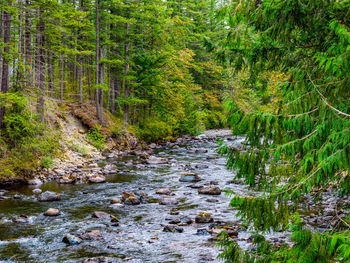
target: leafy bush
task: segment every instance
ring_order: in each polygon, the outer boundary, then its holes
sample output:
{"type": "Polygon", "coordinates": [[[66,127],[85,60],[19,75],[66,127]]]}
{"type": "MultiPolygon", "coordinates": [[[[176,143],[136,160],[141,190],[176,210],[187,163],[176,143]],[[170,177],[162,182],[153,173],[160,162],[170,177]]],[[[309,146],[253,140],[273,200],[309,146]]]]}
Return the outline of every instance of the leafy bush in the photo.
{"type": "Polygon", "coordinates": [[[106,140],[106,136],[102,134],[101,129],[102,127],[98,125],[96,125],[96,126],[90,129],[87,135],[89,142],[99,150],[103,149],[106,140]]]}
{"type": "Polygon", "coordinates": [[[168,123],[155,119],[150,119],[140,127],[137,131],[137,137],[138,137],[148,142],[162,140],[172,135],[172,129],[168,123]]]}
{"type": "Polygon", "coordinates": [[[43,157],[41,160],[41,164],[40,162],[41,167],[46,168],[52,168],[54,162],[53,159],[49,156],[45,156],[47,157],[43,157]]]}

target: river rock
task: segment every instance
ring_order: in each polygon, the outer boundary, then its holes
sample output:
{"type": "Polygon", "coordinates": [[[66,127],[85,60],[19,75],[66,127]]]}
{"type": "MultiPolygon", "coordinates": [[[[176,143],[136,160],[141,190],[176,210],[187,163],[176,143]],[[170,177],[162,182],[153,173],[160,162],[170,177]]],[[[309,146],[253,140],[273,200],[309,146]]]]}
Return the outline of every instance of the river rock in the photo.
{"type": "Polygon", "coordinates": [[[58,181],[59,184],[71,184],[75,182],[75,178],[70,177],[65,175],[66,176],[61,177],[58,181]]]}
{"type": "Polygon", "coordinates": [[[114,260],[106,258],[107,257],[101,256],[99,257],[89,258],[82,261],[82,263],[110,263],[115,262],[114,260]]]}
{"type": "Polygon", "coordinates": [[[205,213],[204,212],[200,213],[197,217],[196,215],[195,222],[198,223],[209,223],[213,222],[213,219],[209,213],[205,213]]]}
{"type": "Polygon", "coordinates": [[[70,234],[66,234],[63,238],[62,241],[67,244],[72,245],[76,245],[81,243],[82,241],[82,239],[74,235],[70,234]]]}
{"type": "Polygon", "coordinates": [[[208,229],[203,228],[201,229],[197,229],[197,231],[196,235],[210,235],[210,233],[206,230],[208,229]]]}
{"type": "Polygon", "coordinates": [[[173,225],[167,225],[163,228],[163,232],[174,232],[172,233],[176,232],[181,233],[185,230],[181,227],[180,227],[173,225]]]}
{"type": "Polygon", "coordinates": [[[26,215],[20,215],[20,216],[13,219],[12,220],[13,222],[18,223],[28,223],[29,219],[30,218],[26,215]]]}
{"type": "Polygon", "coordinates": [[[221,193],[221,189],[218,187],[214,187],[210,186],[208,187],[203,187],[198,189],[198,193],[200,194],[209,195],[220,195],[221,193]]]}
{"type": "Polygon", "coordinates": [[[166,158],[160,158],[155,156],[151,156],[146,160],[147,164],[164,164],[168,163],[168,159],[166,158]]]}
{"type": "Polygon", "coordinates": [[[169,195],[173,192],[169,189],[167,188],[160,188],[162,189],[158,189],[156,192],[156,194],[163,195],[169,195]]]}
{"type": "Polygon", "coordinates": [[[122,195],[122,199],[121,199],[124,204],[129,205],[137,205],[141,203],[141,200],[134,195],[134,193],[130,192],[123,192],[122,195]]]}
{"type": "Polygon", "coordinates": [[[207,169],[209,166],[205,164],[197,164],[196,163],[195,168],[200,169],[207,169]]]}
{"type": "Polygon", "coordinates": [[[104,183],[106,180],[105,176],[101,175],[97,175],[90,177],[89,180],[90,183],[104,183]]]}
{"type": "Polygon", "coordinates": [[[35,194],[39,194],[42,193],[42,190],[38,188],[34,189],[31,191],[35,194]]]}
{"type": "Polygon", "coordinates": [[[199,176],[197,174],[193,173],[184,173],[186,174],[182,174],[180,179],[178,180],[181,182],[197,182],[201,180],[199,176]]]}
{"type": "Polygon", "coordinates": [[[59,201],[61,200],[61,195],[58,193],[47,191],[43,192],[38,198],[38,199],[40,202],[44,202],[59,201]]]}
{"type": "Polygon", "coordinates": [[[60,213],[61,212],[57,209],[53,208],[49,208],[44,214],[46,216],[58,216],[60,213]]]}
{"type": "Polygon", "coordinates": [[[92,217],[100,219],[106,218],[110,218],[111,216],[111,215],[105,212],[99,211],[95,211],[94,213],[93,211],[92,217]]]}
{"type": "Polygon", "coordinates": [[[210,155],[205,158],[208,160],[213,160],[218,158],[218,155],[210,155]]]}
{"type": "Polygon", "coordinates": [[[88,240],[96,240],[103,239],[103,238],[102,234],[100,230],[92,230],[88,231],[82,234],[82,238],[88,240]]]}
{"type": "Polygon", "coordinates": [[[178,200],[172,197],[163,197],[159,199],[159,204],[162,205],[177,205],[179,203],[178,200]]]}
{"type": "Polygon", "coordinates": [[[112,204],[121,204],[122,202],[122,200],[118,198],[111,198],[113,199],[109,202],[112,204]]]}
{"type": "Polygon", "coordinates": [[[127,198],[124,202],[124,204],[129,205],[139,205],[141,202],[138,198],[134,196],[131,196],[127,198]]]}
{"type": "Polygon", "coordinates": [[[195,152],[196,153],[206,153],[209,151],[207,149],[203,148],[198,148],[200,149],[196,149],[195,152]]]}
{"type": "Polygon", "coordinates": [[[181,222],[185,224],[189,225],[193,223],[193,220],[187,216],[184,216],[180,217],[181,222]]]}
{"type": "Polygon", "coordinates": [[[30,185],[41,185],[44,183],[39,179],[34,179],[30,180],[27,182],[29,186],[30,185]]]}

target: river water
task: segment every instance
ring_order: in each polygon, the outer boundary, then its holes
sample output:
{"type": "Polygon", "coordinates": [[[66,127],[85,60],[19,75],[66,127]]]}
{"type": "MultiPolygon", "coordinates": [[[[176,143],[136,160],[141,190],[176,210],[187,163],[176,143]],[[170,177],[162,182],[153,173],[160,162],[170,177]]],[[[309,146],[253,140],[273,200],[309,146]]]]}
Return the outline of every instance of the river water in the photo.
{"type": "MultiPolygon", "coordinates": [[[[138,157],[133,155],[99,161],[100,166],[110,163],[117,164],[119,172],[108,176],[106,183],[97,184],[60,185],[53,182],[42,185],[40,189],[61,193],[63,200],[54,202],[38,202],[30,186],[17,186],[9,190],[5,195],[11,198],[0,201],[0,262],[81,262],[90,258],[96,258],[88,262],[218,262],[217,257],[219,250],[211,235],[198,229],[210,229],[212,223],[202,224],[193,223],[183,227],[183,233],[163,232],[163,227],[173,220],[183,216],[193,219],[201,212],[209,213],[217,225],[234,226],[238,224],[234,211],[229,206],[230,198],[223,193],[218,196],[199,195],[196,188],[188,187],[193,183],[179,182],[180,175],[189,171],[198,174],[202,180],[196,185],[205,185],[212,184],[223,189],[231,189],[240,194],[246,194],[250,191],[243,185],[229,183],[233,178],[233,173],[225,169],[225,159],[216,155],[217,145],[215,140],[191,140],[155,150],[154,155],[169,159],[169,164],[141,165],[138,157]],[[111,206],[110,199],[120,197],[123,191],[146,193],[148,201],[139,205],[111,206]],[[100,230],[103,238],[95,240],[84,240],[80,245],[68,245],[61,241],[67,233],[83,233],[89,230],[100,230]],[[160,205],[157,201],[160,197],[155,190],[166,187],[173,191],[173,196],[180,202],[176,205],[160,205]],[[119,226],[108,219],[98,219],[91,216],[94,211],[103,211],[120,218],[119,226]],[[62,213],[56,217],[47,217],[42,214],[50,207],[59,209],[62,213]],[[28,222],[13,222],[13,219],[22,214],[28,215],[28,222]]],[[[243,230],[239,230],[238,240],[243,247],[250,234],[243,230]]],[[[230,144],[240,144],[243,138],[234,139],[226,135],[223,139],[230,144]]]]}

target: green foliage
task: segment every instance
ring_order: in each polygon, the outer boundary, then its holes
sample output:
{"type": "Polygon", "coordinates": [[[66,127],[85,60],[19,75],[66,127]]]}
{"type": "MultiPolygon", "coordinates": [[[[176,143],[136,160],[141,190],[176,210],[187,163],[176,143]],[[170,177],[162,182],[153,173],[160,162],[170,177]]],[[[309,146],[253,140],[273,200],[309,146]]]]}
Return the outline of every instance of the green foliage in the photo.
{"type": "MultiPolygon", "coordinates": [[[[303,1],[252,1],[234,1],[221,5],[218,15],[227,26],[227,39],[217,44],[216,54],[231,67],[235,77],[231,83],[234,88],[226,103],[229,113],[228,121],[235,135],[245,136],[246,142],[238,147],[222,146],[220,152],[227,156],[227,166],[252,187],[264,191],[263,197],[234,197],[231,203],[239,212],[242,219],[248,221],[256,231],[267,231],[270,227],[285,226],[304,199],[304,195],[312,195],[318,203],[320,192],[332,185],[339,194],[345,196],[349,194],[350,152],[349,146],[350,136],[349,69],[350,71],[349,1],[323,1],[317,0],[303,1]]],[[[295,245],[291,248],[274,253],[271,262],[348,262],[348,256],[342,252],[342,247],[347,247],[349,235],[348,226],[339,219],[334,232],[314,233],[307,229],[294,229],[292,236],[295,245]],[[331,240],[343,240],[338,249],[330,249],[331,240]]],[[[267,259],[268,255],[262,255],[261,261],[267,259]]]]}
{"type": "Polygon", "coordinates": [[[141,128],[137,130],[137,136],[142,139],[148,142],[157,141],[170,137],[173,133],[171,127],[165,122],[160,120],[154,119],[148,119],[146,123],[145,122],[141,128]]]}
{"type": "Polygon", "coordinates": [[[47,168],[52,168],[54,163],[54,160],[49,156],[45,156],[47,157],[43,157],[41,160],[41,164],[40,162],[41,167],[45,168],[49,169],[47,168]]]}
{"type": "Polygon", "coordinates": [[[97,125],[96,126],[90,129],[86,136],[91,144],[94,146],[99,150],[103,149],[105,144],[106,138],[106,136],[102,134],[101,130],[102,128],[101,126],[97,125]]]}

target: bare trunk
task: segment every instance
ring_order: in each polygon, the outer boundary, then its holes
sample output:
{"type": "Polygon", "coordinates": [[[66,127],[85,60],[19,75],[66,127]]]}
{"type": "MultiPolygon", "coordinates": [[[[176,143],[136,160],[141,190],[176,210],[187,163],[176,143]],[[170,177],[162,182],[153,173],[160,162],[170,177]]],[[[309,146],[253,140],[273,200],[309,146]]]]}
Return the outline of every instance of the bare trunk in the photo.
{"type": "MultiPolygon", "coordinates": [[[[2,10],[0,14],[1,15],[0,26],[0,39],[3,39],[3,29],[4,25],[3,24],[4,17],[4,13],[2,10]]],[[[0,91],[1,93],[2,81],[2,76],[3,56],[2,52],[0,52],[0,91]]],[[[1,48],[0,50],[1,51],[1,48]]]]}
{"type": "Polygon", "coordinates": [[[25,24],[25,55],[26,75],[26,86],[30,87],[31,85],[32,87],[32,72],[31,68],[32,62],[31,55],[31,25],[30,12],[28,7],[30,4],[30,0],[26,0],[26,5],[25,24]]]}
{"type": "MultiPolygon", "coordinates": [[[[4,52],[5,54],[9,54],[9,49],[11,29],[11,14],[9,13],[3,12],[3,16],[2,18],[3,22],[4,34],[3,39],[5,47],[4,48],[4,52]]],[[[4,57],[3,58],[2,73],[1,92],[2,93],[7,93],[7,92],[9,88],[9,60],[6,56],[4,57]]],[[[5,111],[5,107],[1,107],[0,110],[0,125],[1,129],[3,127],[3,123],[5,111]]],[[[12,5],[12,1],[8,1],[8,6],[12,5]]]]}
{"type": "MultiPolygon", "coordinates": [[[[48,85],[49,95],[52,97],[54,97],[54,66],[53,55],[51,54],[49,54],[47,55],[48,59],[48,85]]],[[[50,52],[48,49],[48,53],[50,52]]]]}
{"type": "Polygon", "coordinates": [[[41,16],[42,16],[41,9],[39,12],[39,21],[37,29],[38,31],[37,47],[38,51],[37,50],[38,59],[37,57],[38,63],[38,83],[39,91],[37,103],[37,111],[41,122],[44,122],[45,117],[44,114],[45,110],[44,107],[45,85],[45,67],[46,69],[45,60],[45,53],[44,44],[45,46],[44,28],[45,26],[41,16]]]}
{"type": "Polygon", "coordinates": [[[83,95],[82,90],[83,82],[82,84],[83,76],[83,61],[82,57],[79,61],[79,70],[78,74],[79,86],[79,105],[81,106],[83,102],[83,95]]]}
{"type": "Polygon", "coordinates": [[[110,91],[111,97],[110,95],[111,101],[111,112],[114,116],[115,112],[115,77],[113,73],[113,71],[111,71],[110,76],[110,91]]]}
{"type": "Polygon", "coordinates": [[[61,63],[60,78],[60,100],[63,101],[63,97],[64,85],[64,62],[65,64],[64,60],[64,56],[62,53],[61,58],[61,63]]]}
{"type": "Polygon", "coordinates": [[[128,77],[129,67],[129,47],[130,45],[129,40],[129,36],[130,24],[128,23],[126,23],[126,30],[125,49],[125,67],[124,86],[124,96],[125,100],[124,105],[124,119],[125,125],[127,125],[128,119],[129,108],[127,103],[126,100],[129,96],[129,89],[128,85],[129,83],[127,77],[128,77]]]}
{"type": "Polygon", "coordinates": [[[97,117],[99,120],[101,125],[102,123],[100,117],[100,108],[99,104],[100,98],[99,93],[99,86],[100,82],[99,78],[100,74],[99,65],[99,57],[100,53],[99,40],[100,37],[99,32],[100,27],[99,24],[99,0],[96,0],[96,48],[95,67],[95,84],[96,86],[95,91],[95,95],[96,109],[97,117]]]}
{"type": "Polygon", "coordinates": [[[16,86],[17,88],[21,89],[21,84],[23,77],[23,73],[24,67],[22,59],[23,59],[23,5],[22,0],[18,0],[19,12],[19,18],[18,16],[19,24],[19,30],[18,35],[19,33],[18,50],[18,63],[17,67],[16,86]]]}

